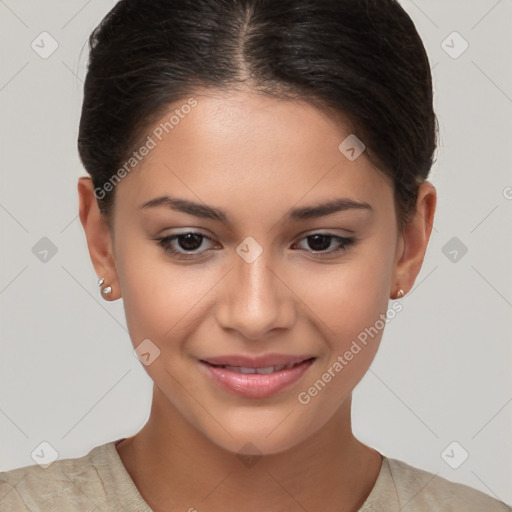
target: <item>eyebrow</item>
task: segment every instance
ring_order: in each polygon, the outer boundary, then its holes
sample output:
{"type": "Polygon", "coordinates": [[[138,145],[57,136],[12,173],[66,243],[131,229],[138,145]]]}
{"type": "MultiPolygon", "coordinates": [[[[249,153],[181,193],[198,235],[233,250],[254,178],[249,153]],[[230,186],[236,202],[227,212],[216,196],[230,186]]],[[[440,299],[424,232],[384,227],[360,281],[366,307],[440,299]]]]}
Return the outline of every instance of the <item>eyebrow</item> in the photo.
{"type": "MultiPolygon", "coordinates": [[[[220,209],[191,201],[165,195],[148,200],[139,207],[142,209],[148,209],[163,206],[169,209],[192,215],[198,217],[210,219],[225,223],[229,222],[227,213],[220,209]]],[[[290,222],[315,218],[326,216],[341,211],[356,209],[361,209],[373,211],[372,206],[365,202],[361,202],[346,198],[339,198],[325,203],[293,209],[286,214],[285,219],[290,222]]]]}

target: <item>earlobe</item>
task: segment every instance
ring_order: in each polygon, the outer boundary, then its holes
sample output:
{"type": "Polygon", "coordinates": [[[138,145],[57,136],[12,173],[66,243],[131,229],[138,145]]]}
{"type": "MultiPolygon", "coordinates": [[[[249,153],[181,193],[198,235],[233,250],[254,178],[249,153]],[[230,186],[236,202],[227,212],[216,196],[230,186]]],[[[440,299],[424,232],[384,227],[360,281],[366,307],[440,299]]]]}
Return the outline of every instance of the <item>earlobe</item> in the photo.
{"type": "Polygon", "coordinates": [[[113,251],[112,238],[109,227],[102,216],[98,206],[97,200],[94,194],[94,187],[90,177],[80,177],[78,181],[79,209],[79,217],[85,233],[90,257],[96,273],[99,277],[98,282],[102,292],[102,296],[106,299],[113,300],[119,297],[114,294],[115,289],[119,290],[119,286],[117,286],[117,273],[113,251]],[[101,288],[103,284],[107,285],[101,288]]]}
{"type": "MultiPolygon", "coordinates": [[[[406,291],[411,289],[421,269],[433,226],[433,222],[436,205],[436,191],[433,185],[426,180],[419,188],[418,196],[415,213],[411,221],[404,226],[401,236],[403,240],[403,251],[401,256],[397,262],[395,268],[394,282],[403,292],[401,296],[405,295],[406,291]]],[[[399,298],[395,292],[391,298],[399,298]]]]}
{"type": "Polygon", "coordinates": [[[396,300],[403,297],[405,294],[404,290],[403,289],[399,289],[398,292],[397,292],[392,296],[389,298],[396,300]]]}

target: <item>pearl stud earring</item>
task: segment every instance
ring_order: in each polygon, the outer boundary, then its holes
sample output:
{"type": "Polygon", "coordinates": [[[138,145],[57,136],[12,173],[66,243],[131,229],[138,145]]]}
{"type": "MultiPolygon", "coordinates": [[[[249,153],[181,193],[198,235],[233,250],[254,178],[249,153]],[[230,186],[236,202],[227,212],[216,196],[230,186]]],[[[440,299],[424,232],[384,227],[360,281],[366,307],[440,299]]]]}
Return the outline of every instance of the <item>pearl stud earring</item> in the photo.
{"type": "MultiPolygon", "coordinates": [[[[109,285],[102,290],[102,292],[104,295],[108,295],[112,293],[112,289],[109,285]]],[[[101,287],[105,280],[104,278],[100,278],[102,279],[98,279],[97,284],[101,287]]]]}

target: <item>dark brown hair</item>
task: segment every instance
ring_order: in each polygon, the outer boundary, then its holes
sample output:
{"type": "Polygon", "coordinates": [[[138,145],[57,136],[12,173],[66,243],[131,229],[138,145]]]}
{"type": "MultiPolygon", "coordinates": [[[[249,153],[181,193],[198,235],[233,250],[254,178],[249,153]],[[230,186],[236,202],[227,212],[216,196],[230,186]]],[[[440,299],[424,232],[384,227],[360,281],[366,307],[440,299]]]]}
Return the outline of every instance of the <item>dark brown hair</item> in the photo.
{"type": "Polygon", "coordinates": [[[432,78],[426,51],[411,19],[396,0],[151,0],[120,0],[94,30],[89,39],[90,52],[78,138],[79,155],[97,190],[104,191],[95,197],[105,219],[110,222],[116,193],[111,179],[147,136],[147,130],[176,103],[185,102],[197,91],[208,89],[232,90],[242,85],[283,100],[301,100],[349,120],[351,131],[366,145],[366,155],[393,183],[398,223],[401,227],[414,214],[419,185],[428,178],[436,146],[437,119],[433,110],[432,78]]]}

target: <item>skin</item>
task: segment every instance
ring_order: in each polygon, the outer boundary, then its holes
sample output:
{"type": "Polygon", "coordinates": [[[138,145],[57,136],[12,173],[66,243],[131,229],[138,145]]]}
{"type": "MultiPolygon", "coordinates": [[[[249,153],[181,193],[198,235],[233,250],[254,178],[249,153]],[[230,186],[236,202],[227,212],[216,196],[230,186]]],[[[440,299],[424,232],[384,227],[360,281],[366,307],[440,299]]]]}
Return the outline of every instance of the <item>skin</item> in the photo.
{"type": "MultiPolygon", "coordinates": [[[[133,347],[148,337],[161,352],[145,369],[155,384],[150,418],[141,431],[117,445],[118,454],[143,497],[154,510],[262,511],[357,511],[373,488],[381,467],[381,454],[357,440],[351,429],[351,393],[373,362],[382,336],[383,329],[305,406],[296,398],[323,375],[362,332],[385,314],[398,290],[410,291],[420,270],[431,231],[436,203],[436,190],[428,181],[420,186],[415,217],[399,232],[391,183],[364,154],[350,162],[337,147],[351,132],[346,124],[305,103],[283,101],[248,91],[217,92],[195,97],[199,104],[117,185],[112,231],[99,213],[90,177],[79,178],[80,217],[95,270],[113,290],[109,301],[122,297],[133,347]],[[239,397],[222,390],[200,370],[198,359],[210,356],[240,353],[254,355],[275,352],[294,355],[313,354],[317,359],[298,382],[270,397],[259,399],[239,397]],[[142,211],[141,203],[164,194],[206,204],[227,211],[230,223],[196,217],[161,206],[142,211]],[[292,208],[326,202],[339,197],[368,202],[374,210],[352,209],[313,219],[285,222],[285,215],[292,208]],[[197,230],[213,239],[195,240],[196,259],[177,259],[158,246],[154,238],[197,230]],[[319,255],[339,248],[336,237],[316,245],[306,237],[318,232],[335,236],[356,236],[355,244],[323,258],[319,255]],[[241,258],[235,249],[250,235],[264,250],[252,264],[241,258]],[[245,465],[237,455],[250,442],[263,456],[252,466],[245,465]]],[[[178,238],[171,246],[184,253],[190,245],[178,238]]]]}

